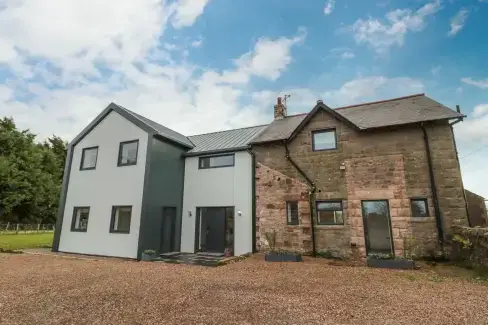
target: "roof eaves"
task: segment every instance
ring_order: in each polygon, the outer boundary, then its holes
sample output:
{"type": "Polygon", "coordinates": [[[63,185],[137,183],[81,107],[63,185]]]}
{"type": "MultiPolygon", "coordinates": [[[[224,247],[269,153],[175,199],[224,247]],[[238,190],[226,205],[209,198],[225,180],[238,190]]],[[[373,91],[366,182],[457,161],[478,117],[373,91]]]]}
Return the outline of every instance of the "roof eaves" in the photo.
{"type": "Polygon", "coordinates": [[[438,118],[425,120],[408,122],[405,123],[391,124],[379,126],[369,127],[365,127],[359,129],[362,131],[371,131],[390,127],[403,126],[416,124],[432,122],[437,121],[442,121],[455,119],[464,118],[466,117],[466,115],[462,115],[462,116],[447,117],[443,118],[438,118]]]}
{"type": "Polygon", "coordinates": [[[191,151],[184,154],[185,157],[199,156],[217,154],[226,153],[230,153],[240,151],[244,151],[250,148],[246,144],[246,146],[242,146],[233,148],[229,148],[219,149],[200,151],[192,152],[191,151]]]}

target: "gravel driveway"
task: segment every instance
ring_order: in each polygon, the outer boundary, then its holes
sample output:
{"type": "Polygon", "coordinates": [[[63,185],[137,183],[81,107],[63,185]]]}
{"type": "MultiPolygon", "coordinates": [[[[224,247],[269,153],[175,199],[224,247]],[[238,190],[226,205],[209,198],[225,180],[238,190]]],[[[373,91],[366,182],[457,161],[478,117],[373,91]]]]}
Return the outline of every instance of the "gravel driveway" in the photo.
{"type": "Polygon", "coordinates": [[[371,269],[363,267],[329,266],[324,260],[308,260],[303,263],[271,264],[254,257],[241,262],[217,268],[113,260],[83,260],[53,256],[15,255],[0,255],[0,324],[237,324],[423,324],[488,324],[488,286],[459,279],[434,277],[430,274],[417,271],[398,271],[371,269]]]}

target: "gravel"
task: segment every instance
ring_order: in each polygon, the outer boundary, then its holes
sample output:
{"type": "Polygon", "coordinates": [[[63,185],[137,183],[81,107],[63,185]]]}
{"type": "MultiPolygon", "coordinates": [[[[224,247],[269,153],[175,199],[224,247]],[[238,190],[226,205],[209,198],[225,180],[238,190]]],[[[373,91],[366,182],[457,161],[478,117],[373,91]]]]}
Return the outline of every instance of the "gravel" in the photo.
{"type": "Polygon", "coordinates": [[[0,324],[217,324],[414,324],[488,324],[488,286],[457,278],[442,278],[426,272],[371,269],[364,267],[330,266],[326,261],[307,259],[302,263],[266,263],[258,256],[236,263],[216,268],[118,260],[85,260],[52,256],[18,255],[0,255],[0,324]]]}

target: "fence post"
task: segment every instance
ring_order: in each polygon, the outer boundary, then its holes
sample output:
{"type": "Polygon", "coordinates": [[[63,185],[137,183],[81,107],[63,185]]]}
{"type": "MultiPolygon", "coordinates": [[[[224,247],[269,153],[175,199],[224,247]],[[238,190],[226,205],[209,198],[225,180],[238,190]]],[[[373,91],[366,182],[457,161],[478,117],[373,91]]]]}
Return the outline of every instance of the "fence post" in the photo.
{"type": "Polygon", "coordinates": [[[18,234],[19,230],[19,224],[16,224],[16,234],[18,234]]]}

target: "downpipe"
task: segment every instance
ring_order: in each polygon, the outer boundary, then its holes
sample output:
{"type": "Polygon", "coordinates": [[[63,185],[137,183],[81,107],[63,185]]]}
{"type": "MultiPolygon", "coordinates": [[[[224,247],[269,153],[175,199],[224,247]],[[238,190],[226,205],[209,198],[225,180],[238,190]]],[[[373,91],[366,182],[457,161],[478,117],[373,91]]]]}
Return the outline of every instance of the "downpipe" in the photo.
{"type": "Polygon", "coordinates": [[[309,186],[308,196],[309,206],[311,225],[311,229],[312,251],[312,256],[316,258],[316,252],[315,229],[315,225],[313,209],[313,201],[314,195],[316,191],[316,187],[314,183],[296,163],[290,156],[288,145],[287,141],[284,141],[285,153],[286,158],[291,164],[299,173],[300,175],[304,177],[307,182],[309,186]]]}

